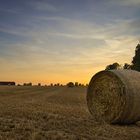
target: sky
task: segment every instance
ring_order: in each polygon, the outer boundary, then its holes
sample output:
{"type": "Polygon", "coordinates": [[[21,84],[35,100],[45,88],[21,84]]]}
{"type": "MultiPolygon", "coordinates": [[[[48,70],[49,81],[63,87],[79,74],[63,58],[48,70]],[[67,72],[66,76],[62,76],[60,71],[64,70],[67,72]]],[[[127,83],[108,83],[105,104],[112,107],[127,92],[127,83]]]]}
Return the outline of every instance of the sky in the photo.
{"type": "Polygon", "coordinates": [[[66,83],[70,81],[84,83],[88,83],[90,79],[95,73],[104,69],[109,64],[116,62],[122,64],[131,62],[134,55],[135,48],[140,38],[140,0],[0,0],[0,74],[0,81],[15,81],[18,83],[31,82],[35,84],[40,83],[46,84],[53,83],[66,83]]]}

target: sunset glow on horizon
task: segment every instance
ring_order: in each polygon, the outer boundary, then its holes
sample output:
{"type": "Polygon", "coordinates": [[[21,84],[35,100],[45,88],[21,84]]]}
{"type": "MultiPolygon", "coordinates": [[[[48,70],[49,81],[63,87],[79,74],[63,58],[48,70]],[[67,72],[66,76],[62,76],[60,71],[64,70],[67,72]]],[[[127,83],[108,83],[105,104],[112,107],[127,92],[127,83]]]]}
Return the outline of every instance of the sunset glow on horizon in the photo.
{"type": "Polygon", "coordinates": [[[117,62],[121,64],[127,63],[131,63],[133,57],[135,52],[135,48],[140,38],[140,1],[138,0],[85,0],[11,0],[0,0],[0,62],[1,66],[0,73],[0,81],[14,81],[18,83],[32,82],[33,84],[42,83],[42,84],[59,83],[65,84],[71,81],[73,82],[77,82],[86,84],[95,73],[101,70],[104,70],[106,66],[112,63],[117,62]]]}

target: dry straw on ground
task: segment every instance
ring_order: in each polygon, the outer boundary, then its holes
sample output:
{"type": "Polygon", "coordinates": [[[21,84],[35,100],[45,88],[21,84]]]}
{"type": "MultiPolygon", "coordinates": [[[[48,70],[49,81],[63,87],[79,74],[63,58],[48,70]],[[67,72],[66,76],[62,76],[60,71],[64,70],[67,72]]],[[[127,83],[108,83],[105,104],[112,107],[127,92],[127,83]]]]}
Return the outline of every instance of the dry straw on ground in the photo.
{"type": "Polygon", "coordinates": [[[129,70],[113,70],[111,71],[102,71],[93,76],[90,82],[87,93],[87,102],[89,110],[96,120],[100,121],[104,121],[110,123],[123,123],[127,124],[136,122],[136,121],[140,120],[140,73],[135,71],[129,70]]]}

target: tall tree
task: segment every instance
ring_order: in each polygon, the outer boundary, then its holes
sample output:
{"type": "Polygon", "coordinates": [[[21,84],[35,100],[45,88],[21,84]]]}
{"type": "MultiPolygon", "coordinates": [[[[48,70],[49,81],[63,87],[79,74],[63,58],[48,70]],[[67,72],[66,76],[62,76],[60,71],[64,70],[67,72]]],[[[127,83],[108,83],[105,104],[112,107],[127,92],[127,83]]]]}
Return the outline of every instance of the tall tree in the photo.
{"type": "Polygon", "coordinates": [[[134,58],[133,56],[132,65],[132,69],[138,71],[140,71],[140,45],[139,43],[136,47],[135,54],[134,58]]]}

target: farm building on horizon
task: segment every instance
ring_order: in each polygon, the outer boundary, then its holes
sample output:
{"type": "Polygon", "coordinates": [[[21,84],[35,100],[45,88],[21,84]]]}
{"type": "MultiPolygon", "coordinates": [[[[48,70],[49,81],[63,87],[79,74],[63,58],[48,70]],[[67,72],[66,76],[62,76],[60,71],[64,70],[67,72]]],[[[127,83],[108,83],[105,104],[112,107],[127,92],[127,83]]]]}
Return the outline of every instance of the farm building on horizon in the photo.
{"type": "Polygon", "coordinates": [[[0,80],[0,85],[17,85],[15,84],[17,83],[13,82],[1,81],[0,80]]]}

